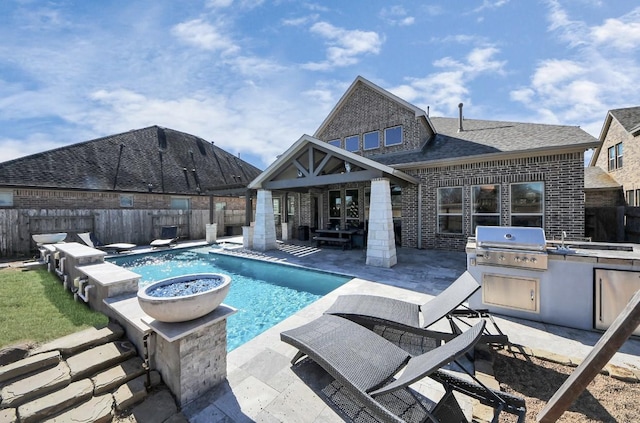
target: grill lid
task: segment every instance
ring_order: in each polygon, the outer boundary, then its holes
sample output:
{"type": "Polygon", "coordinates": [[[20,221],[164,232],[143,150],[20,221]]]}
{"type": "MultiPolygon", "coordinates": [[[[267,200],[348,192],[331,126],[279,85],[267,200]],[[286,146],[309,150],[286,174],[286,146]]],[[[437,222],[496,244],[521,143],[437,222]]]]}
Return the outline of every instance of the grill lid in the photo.
{"type": "Polygon", "coordinates": [[[546,240],[543,228],[523,227],[491,226],[476,226],[476,246],[482,248],[502,248],[524,250],[546,251],[546,240]]]}

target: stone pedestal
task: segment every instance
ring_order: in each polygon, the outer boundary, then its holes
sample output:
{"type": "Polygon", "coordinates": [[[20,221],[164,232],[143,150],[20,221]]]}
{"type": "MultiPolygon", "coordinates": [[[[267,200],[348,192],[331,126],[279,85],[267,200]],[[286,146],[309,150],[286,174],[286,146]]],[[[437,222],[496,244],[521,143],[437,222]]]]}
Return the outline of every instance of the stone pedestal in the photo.
{"type": "Polygon", "coordinates": [[[282,236],[281,237],[282,241],[288,241],[292,239],[293,228],[293,224],[290,222],[286,222],[281,225],[281,232],[282,236]]]}
{"type": "Polygon", "coordinates": [[[253,248],[254,226],[244,226],[242,227],[243,239],[243,248],[247,249],[251,249],[253,248]]]}
{"type": "Polygon", "coordinates": [[[217,223],[213,223],[209,224],[206,224],[206,241],[208,244],[212,244],[216,242],[217,238],[217,223]]]}
{"type": "Polygon", "coordinates": [[[223,304],[207,315],[191,321],[178,323],[164,323],[153,320],[148,323],[151,329],[157,333],[155,341],[155,351],[153,355],[153,365],[161,374],[164,381],[175,396],[180,406],[186,405],[226,379],[227,359],[227,339],[226,324],[228,317],[234,314],[236,310],[223,304]]]}
{"type": "Polygon", "coordinates": [[[163,380],[173,393],[180,406],[184,406],[225,380],[227,375],[227,337],[226,324],[228,317],[238,311],[232,307],[222,304],[205,316],[190,321],[177,323],[167,323],[159,322],[147,315],[141,308],[135,295],[108,298],[103,301],[111,310],[110,315],[125,329],[128,339],[136,346],[139,355],[143,357],[144,339],[148,337],[149,353],[151,369],[160,372],[163,380]]]}
{"type": "Polygon", "coordinates": [[[257,194],[256,213],[255,224],[253,238],[253,249],[259,251],[265,251],[275,249],[277,249],[275,224],[273,208],[272,195],[271,191],[265,190],[258,190],[257,194]]]}
{"type": "Polygon", "coordinates": [[[378,178],[371,181],[371,194],[369,224],[367,243],[367,248],[366,265],[389,268],[395,265],[397,261],[391,201],[390,185],[388,178],[378,178]]]}

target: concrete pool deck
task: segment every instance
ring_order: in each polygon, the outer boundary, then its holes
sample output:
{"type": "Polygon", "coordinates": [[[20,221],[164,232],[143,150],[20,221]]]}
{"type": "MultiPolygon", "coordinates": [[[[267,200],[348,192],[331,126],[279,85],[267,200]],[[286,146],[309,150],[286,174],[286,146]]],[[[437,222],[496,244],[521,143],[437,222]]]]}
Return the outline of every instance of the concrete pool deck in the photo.
{"type": "MultiPolygon", "coordinates": [[[[316,248],[305,242],[279,243],[279,249],[262,253],[233,248],[238,239],[219,239],[219,244],[228,246],[233,254],[296,265],[354,276],[354,279],[242,346],[229,353],[227,359],[227,381],[183,408],[182,413],[193,423],[216,422],[343,422],[343,417],[328,404],[321,390],[331,382],[331,378],[317,365],[307,362],[291,367],[290,361],[296,352],[294,348],[280,341],[280,332],[299,326],[320,316],[332,303],[338,295],[353,293],[369,293],[397,298],[421,304],[440,292],[466,270],[466,253],[459,252],[408,249],[398,248],[398,264],[389,270],[366,266],[364,252],[360,250],[343,250],[336,248],[316,248]]],[[[584,331],[507,317],[495,316],[496,322],[512,343],[566,357],[584,358],[603,334],[596,332],[584,331]]],[[[632,339],[626,342],[611,362],[628,369],[640,370],[640,340],[632,339]]],[[[428,383],[421,384],[415,388],[431,397],[438,388],[428,383]]],[[[466,412],[470,413],[470,403],[462,405],[466,412]]]]}

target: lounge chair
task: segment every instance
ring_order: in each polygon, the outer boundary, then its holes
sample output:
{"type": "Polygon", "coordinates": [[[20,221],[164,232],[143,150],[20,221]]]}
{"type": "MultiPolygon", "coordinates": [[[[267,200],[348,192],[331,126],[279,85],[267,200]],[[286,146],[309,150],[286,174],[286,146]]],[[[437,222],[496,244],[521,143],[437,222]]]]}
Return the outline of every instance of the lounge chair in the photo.
{"type": "Polygon", "coordinates": [[[85,233],[77,233],[78,237],[88,246],[109,252],[119,253],[133,249],[137,245],[128,243],[115,243],[106,245],[99,241],[95,234],[91,232],[85,233]]]}
{"type": "MultiPolygon", "coordinates": [[[[486,322],[483,320],[445,344],[420,355],[412,356],[400,347],[356,323],[334,315],[325,315],[299,328],[281,332],[281,340],[299,349],[292,361],[292,365],[306,355],[319,365],[347,390],[356,406],[363,406],[379,420],[385,422],[402,422],[406,421],[397,413],[413,413],[412,417],[419,413],[422,421],[440,422],[445,421],[467,421],[452,391],[458,391],[494,409],[494,421],[498,421],[499,413],[503,411],[519,415],[519,421],[523,423],[526,410],[524,400],[506,393],[492,390],[481,383],[468,371],[469,379],[441,369],[468,353],[480,339],[486,322]],[[443,385],[446,392],[436,405],[428,404],[408,386],[428,376],[443,385]],[[407,401],[401,402],[399,398],[409,399],[418,409],[406,410],[407,401]]],[[[343,411],[348,414],[355,407],[343,405],[343,411]]]]}
{"type": "Polygon", "coordinates": [[[161,232],[160,238],[152,241],[150,245],[155,248],[162,247],[169,247],[172,245],[176,244],[179,238],[177,234],[178,229],[177,226],[169,226],[167,227],[162,227],[161,232]]]}
{"type": "Polygon", "coordinates": [[[470,326],[462,317],[473,318],[486,318],[490,320],[497,334],[492,334],[486,329],[482,339],[483,343],[504,345],[508,343],[508,337],[500,330],[487,310],[474,310],[462,305],[466,300],[481,287],[469,272],[465,271],[462,275],[447,288],[438,295],[425,304],[421,305],[391,298],[371,295],[347,295],[339,296],[334,303],[325,313],[343,317],[371,328],[376,325],[389,327],[443,341],[448,341],[462,332],[459,323],[470,326]],[[429,329],[432,325],[443,318],[447,318],[451,328],[451,333],[444,333],[429,329]]]}

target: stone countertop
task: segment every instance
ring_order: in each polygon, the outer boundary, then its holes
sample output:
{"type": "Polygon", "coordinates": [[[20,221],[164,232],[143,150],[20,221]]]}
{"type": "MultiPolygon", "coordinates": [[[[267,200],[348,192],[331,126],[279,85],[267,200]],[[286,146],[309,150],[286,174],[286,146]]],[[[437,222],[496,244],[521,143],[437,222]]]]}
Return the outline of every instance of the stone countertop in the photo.
{"type": "Polygon", "coordinates": [[[56,249],[72,257],[76,258],[98,256],[105,256],[108,254],[106,252],[84,245],[74,242],[69,243],[65,243],[55,244],[56,249]]]}
{"type": "MultiPolygon", "coordinates": [[[[564,241],[565,250],[561,248],[561,241],[547,241],[547,251],[549,260],[586,261],[595,263],[629,265],[640,268],[640,244],[622,243],[579,242],[564,241]]],[[[470,238],[466,246],[466,253],[476,253],[476,243],[474,238],[470,238]]]]}

